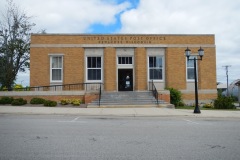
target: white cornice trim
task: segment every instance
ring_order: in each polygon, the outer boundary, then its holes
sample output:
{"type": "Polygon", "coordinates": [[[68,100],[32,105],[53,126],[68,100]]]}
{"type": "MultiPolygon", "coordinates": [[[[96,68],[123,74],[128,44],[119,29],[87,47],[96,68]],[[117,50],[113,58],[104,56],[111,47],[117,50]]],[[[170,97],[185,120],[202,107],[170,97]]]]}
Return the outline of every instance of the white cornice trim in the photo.
{"type": "Polygon", "coordinates": [[[33,33],[30,35],[43,36],[57,36],[55,35],[64,36],[215,36],[215,34],[123,34],[125,33],[121,34],[87,34],[81,33],[83,34],[73,33],[49,33],[45,34],[39,33],[33,33]]]}

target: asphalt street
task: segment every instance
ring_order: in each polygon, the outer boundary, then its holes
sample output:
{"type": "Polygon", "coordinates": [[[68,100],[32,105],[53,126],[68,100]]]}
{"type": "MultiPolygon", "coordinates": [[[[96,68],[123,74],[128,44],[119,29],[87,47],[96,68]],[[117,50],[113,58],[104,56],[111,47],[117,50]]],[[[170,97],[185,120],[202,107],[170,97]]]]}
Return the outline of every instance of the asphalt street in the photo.
{"type": "Polygon", "coordinates": [[[37,160],[47,159],[51,160],[72,159],[91,160],[95,159],[102,160],[116,160],[121,159],[128,160],[153,160],[157,159],[170,160],[177,160],[181,159],[186,160],[237,160],[240,156],[240,119],[228,118],[205,118],[183,117],[128,117],[94,116],[89,117],[85,116],[41,115],[8,115],[0,114],[0,159],[37,160]]]}

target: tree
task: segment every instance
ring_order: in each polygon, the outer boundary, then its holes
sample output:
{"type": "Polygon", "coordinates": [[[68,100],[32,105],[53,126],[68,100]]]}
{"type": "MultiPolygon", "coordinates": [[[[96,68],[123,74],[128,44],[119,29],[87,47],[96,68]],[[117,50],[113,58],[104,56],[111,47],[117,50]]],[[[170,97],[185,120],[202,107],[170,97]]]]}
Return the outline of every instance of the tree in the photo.
{"type": "Polygon", "coordinates": [[[29,55],[30,47],[30,36],[32,27],[36,25],[30,22],[31,17],[28,17],[25,13],[20,11],[18,7],[14,4],[12,0],[7,0],[8,3],[6,13],[2,15],[0,22],[0,82],[2,85],[2,87],[6,86],[9,90],[13,85],[16,79],[18,72],[25,72],[26,69],[29,68],[29,64],[30,54],[29,55]]]}

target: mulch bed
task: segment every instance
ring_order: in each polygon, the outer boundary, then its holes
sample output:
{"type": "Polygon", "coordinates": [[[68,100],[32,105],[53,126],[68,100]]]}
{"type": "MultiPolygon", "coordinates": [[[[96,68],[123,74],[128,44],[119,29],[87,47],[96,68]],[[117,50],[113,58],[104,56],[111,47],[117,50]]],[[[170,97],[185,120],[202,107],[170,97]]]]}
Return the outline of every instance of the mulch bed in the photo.
{"type": "MultiPolygon", "coordinates": [[[[87,108],[87,105],[85,104],[80,104],[79,106],[75,106],[71,104],[66,105],[62,105],[59,103],[58,102],[57,106],[54,107],[61,108],[87,108]]],[[[47,107],[49,106],[45,106],[42,104],[31,104],[27,103],[27,104],[20,106],[17,107],[47,107]]],[[[10,106],[10,107],[13,105],[9,104],[0,104],[0,105],[5,106],[10,106]]]]}

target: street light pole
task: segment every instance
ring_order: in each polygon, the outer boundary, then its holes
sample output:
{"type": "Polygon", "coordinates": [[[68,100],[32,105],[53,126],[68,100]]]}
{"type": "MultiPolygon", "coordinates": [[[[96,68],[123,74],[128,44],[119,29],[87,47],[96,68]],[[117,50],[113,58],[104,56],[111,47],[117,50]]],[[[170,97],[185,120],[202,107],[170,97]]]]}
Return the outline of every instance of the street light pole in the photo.
{"type": "Polygon", "coordinates": [[[231,65],[227,65],[222,67],[225,67],[226,71],[227,81],[227,98],[229,95],[229,91],[228,78],[228,67],[231,67],[231,65]]]}
{"type": "Polygon", "coordinates": [[[194,62],[194,74],[195,90],[195,106],[194,113],[200,114],[201,112],[198,105],[198,92],[197,77],[198,79],[197,75],[196,62],[198,60],[202,60],[202,58],[204,54],[204,50],[200,47],[199,51],[198,49],[198,56],[199,54],[200,58],[193,57],[195,58],[191,59],[189,58],[191,54],[191,51],[188,47],[185,51],[185,54],[187,58],[188,62],[189,60],[193,60],[194,62]]]}
{"type": "Polygon", "coordinates": [[[198,105],[198,89],[197,80],[197,76],[196,61],[196,57],[194,57],[193,61],[194,59],[194,70],[195,84],[195,106],[194,113],[201,113],[201,112],[198,105]]]}

